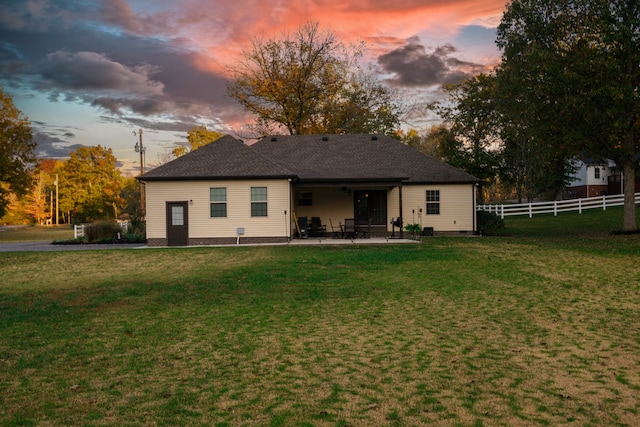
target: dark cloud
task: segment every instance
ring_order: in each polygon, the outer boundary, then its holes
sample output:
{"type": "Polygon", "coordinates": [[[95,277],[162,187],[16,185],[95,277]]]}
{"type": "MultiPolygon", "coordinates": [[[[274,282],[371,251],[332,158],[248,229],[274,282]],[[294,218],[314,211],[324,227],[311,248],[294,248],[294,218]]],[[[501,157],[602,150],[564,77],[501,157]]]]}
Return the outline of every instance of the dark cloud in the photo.
{"type": "Polygon", "coordinates": [[[34,139],[37,143],[36,152],[38,158],[50,158],[59,159],[68,158],[71,152],[75,151],[84,145],[80,144],[70,144],[68,141],[69,138],[62,138],[55,133],[57,132],[49,132],[45,131],[38,131],[34,132],[34,139]]]}
{"type": "Polygon", "coordinates": [[[151,75],[158,69],[150,65],[140,65],[132,67],[113,61],[105,55],[92,52],[69,52],[60,50],[47,55],[46,59],[38,66],[38,72],[43,79],[43,85],[61,89],[89,91],[118,91],[142,94],[161,94],[164,86],[160,83],[152,80],[151,75]]]}
{"type": "Polygon", "coordinates": [[[408,40],[404,46],[400,47],[378,57],[378,62],[386,72],[395,75],[387,81],[397,86],[412,87],[427,87],[460,82],[466,78],[485,70],[485,66],[460,60],[451,56],[457,52],[456,48],[449,44],[437,47],[433,52],[429,53],[416,37],[408,40]]]}
{"type": "Polygon", "coordinates": [[[162,99],[156,99],[152,97],[143,97],[139,98],[133,97],[86,97],[86,102],[93,106],[101,107],[111,113],[118,115],[122,114],[124,110],[133,112],[147,116],[151,115],[167,113],[173,109],[172,104],[162,99]]]}
{"type": "MultiPolygon", "coordinates": [[[[230,102],[226,97],[226,77],[196,65],[202,62],[203,54],[186,47],[192,45],[184,40],[161,37],[144,37],[132,32],[133,18],[142,19],[131,12],[125,1],[103,1],[101,10],[88,10],[79,4],[66,10],[79,18],[72,24],[45,19],[46,8],[38,11],[44,24],[40,25],[25,19],[10,27],[0,19],[0,84],[45,94],[51,102],[62,101],[91,105],[108,113],[122,117],[159,115],[165,120],[184,115],[216,117],[228,115],[232,118],[234,111],[227,112],[230,102]],[[106,31],[98,23],[99,18],[104,22],[117,23],[127,31],[106,31]],[[46,29],[46,38],[41,32],[46,29]]],[[[146,27],[159,27],[166,17],[150,15],[146,27]]],[[[7,9],[16,16],[35,17],[25,12],[19,13],[23,7],[13,6],[7,9]]],[[[74,4],[66,0],[65,4],[74,4]]]]}

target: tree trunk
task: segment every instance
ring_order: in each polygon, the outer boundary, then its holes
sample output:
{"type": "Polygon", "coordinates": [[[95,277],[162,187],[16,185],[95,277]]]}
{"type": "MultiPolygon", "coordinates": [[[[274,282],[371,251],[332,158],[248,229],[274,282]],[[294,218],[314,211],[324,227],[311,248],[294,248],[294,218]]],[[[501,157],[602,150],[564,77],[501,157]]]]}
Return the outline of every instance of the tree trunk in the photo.
{"type": "Polygon", "coordinates": [[[628,162],[623,165],[623,171],[624,187],[623,185],[624,200],[623,231],[633,232],[637,230],[635,200],[635,187],[636,167],[634,162],[628,162]]]}

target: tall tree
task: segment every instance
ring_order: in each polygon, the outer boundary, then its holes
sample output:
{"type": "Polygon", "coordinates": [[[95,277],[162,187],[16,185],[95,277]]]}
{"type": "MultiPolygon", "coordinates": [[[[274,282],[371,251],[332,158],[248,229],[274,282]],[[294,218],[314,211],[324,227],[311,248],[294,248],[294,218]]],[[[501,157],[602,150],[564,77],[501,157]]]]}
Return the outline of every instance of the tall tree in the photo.
{"type": "Polygon", "coordinates": [[[58,170],[59,184],[60,210],[69,213],[70,221],[78,221],[82,222],[105,218],[115,218],[117,214],[117,207],[120,202],[120,191],[122,187],[122,177],[120,172],[116,167],[116,160],[110,148],[106,149],[99,145],[91,147],[81,147],[70,154],[70,158],[64,162],[58,170]]]}
{"type": "Polygon", "coordinates": [[[29,120],[14,106],[12,97],[5,93],[0,87],[0,218],[4,215],[9,200],[8,195],[10,191],[18,195],[26,194],[31,182],[31,171],[36,160],[35,151],[36,144],[32,136],[32,131],[29,120]]]}
{"type": "Polygon", "coordinates": [[[348,75],[346,83],[340,92],[335,96],[328,97],[323,105],[319,120],[315,127],[309,130],[313,133],[344,134],[375,133],[394,136],[400,124],[401,108],[394,102],[394,94],[385,86],[380,83],[372,73],[357,69],[348,75]]]}
{"type": "Polygon", "coordinates": [[[524,129],[527,140],[535,142],[536,147],[554,152],[557,159],[584,154],[596,158],[613,159],[624,172],[624,198],[623,231],[637,231],[634,196],[634,185],[640,157],[640,2],[625,0],[514,0],[508,5],[498,30],[497,44],[503,51],[502,61],[497,72],[498,84],[501,93],[506,94],[510,100],[511,111],[519,116],[518,123],[522,124],[526,116],[528,124],[524,129]]]}
{"type": "Polygon", "coordinates": [[[48,206],[46,190],[49,178],[45,172],[39,169],[34,171],[35,176],[30,190],[26,195],[26,200],[25,209],[26,213],[32,217],[33,221],[37,224],[42,225],[46,217],[48,206]]]}
{"type": "MultiPolygon", "coordinates": [[[[443,88],[448,94],[448,99],[436,105],[434,109],[449,124],[449,128],[439,130],[443,133],[441,140],[443,149],[447,151],[446,161],[481,179],[485,185],[491,185],[497,175],[497,150],[500,142],[499,133],[499,116],[495,107],[495,77],[484,74],[469,78],[457,85],[448,85],[443,88]],[[452,135],[447,135],[446,130],[452,135]]],[[[483,203],[483,192],[480,192],[480,203],[483,203]]]]}
{"type": "Polygon", "coordinates": [[[214,130],[210,130],[203,126],[195,126],[188,132],[187,141],[190,147],[180,146],[172,150],[173,155],[177,158],[212,142],[222,137],[222,134],[214,130]]]}
{"type": "Polygon", "coordinates": [[[134,177],[124,178],[120,194],[119,207],[120,212],[128,214],[132,218],[141,218],[142,215],[140,191],[141,189],[138,180],[134,177]]]}
{"type": "Polygon", "coordinates": [[[373,78],[371,74],[360,69],[358,62],[362,55],[362,48],[347,49],[332,32],[320,33],[318,23],[308,22],[300,27],[293,35],[277,40],[254,39],[251,50],[243,52],[245,60],[231,68],[235,79],[228,85],[228,95],[237,101],[247,111],[256,115],[255,130],[262,135],[276,132],[280,129],[292,134],[331,133],[358,133],[362,132],[390,134],[399,124],[400,109],[393,101],[389,90],[373,78]]]}

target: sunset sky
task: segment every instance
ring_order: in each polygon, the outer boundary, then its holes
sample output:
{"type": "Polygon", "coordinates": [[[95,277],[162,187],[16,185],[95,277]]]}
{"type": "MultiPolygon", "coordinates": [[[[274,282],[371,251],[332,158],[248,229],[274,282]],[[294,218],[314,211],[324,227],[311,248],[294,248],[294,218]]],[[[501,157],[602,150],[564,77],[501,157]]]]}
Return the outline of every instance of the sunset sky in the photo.
{"type": "MultiPolygon", "coordinates": [[[[500,54],[495,46],[496,28],[505,6],[505,0],[236,0],[22,0],[3,1],[0,7],[0,85],[12,96],[17,107],[30,119],[38,145],[37,156],[62,158],[82,145],[100,145],[112,148],[125,176],[139,173],[139,156],[133,149],[137,140],[133,133],[142,127],[147,169],[158,163],[159,159],[180,143],[186,143],[186,131],[197,124],[242,137],[244,124],[251,120],[226,95],[229,66],[236,63],[255,37],[281,38],[284,31],[293,31],[306,21],[319,22],[321,30],[333,32],[345,43],[362,41],[366,43],[368,63],[378,71],[381,78],[401,94],[405,104],[419,105],[437,98],[439,86],[489,69],[499,61],[500,54]]],[[[422,130],[434,124],[433,118],[419,112],[405,117],[405,126],[422,130]]]]}

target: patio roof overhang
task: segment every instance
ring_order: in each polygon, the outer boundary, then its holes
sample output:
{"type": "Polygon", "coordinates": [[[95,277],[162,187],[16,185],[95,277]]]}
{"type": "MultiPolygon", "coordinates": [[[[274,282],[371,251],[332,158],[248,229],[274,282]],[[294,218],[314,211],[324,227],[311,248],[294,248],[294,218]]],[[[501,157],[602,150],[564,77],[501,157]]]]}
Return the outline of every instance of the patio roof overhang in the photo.
{"type": "Polygon", "coordinates": [[[404,181],[408,180],[408,177],[393,177],[380,179],[375,178],[355,179],[299,179],[292,182],[294,186],[314,188],[323,187],[344,187],[355,188],[378,187],[389,187],[391,188],[401,186],[404,181]]]}

